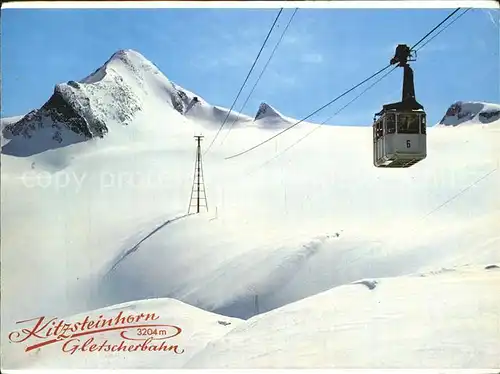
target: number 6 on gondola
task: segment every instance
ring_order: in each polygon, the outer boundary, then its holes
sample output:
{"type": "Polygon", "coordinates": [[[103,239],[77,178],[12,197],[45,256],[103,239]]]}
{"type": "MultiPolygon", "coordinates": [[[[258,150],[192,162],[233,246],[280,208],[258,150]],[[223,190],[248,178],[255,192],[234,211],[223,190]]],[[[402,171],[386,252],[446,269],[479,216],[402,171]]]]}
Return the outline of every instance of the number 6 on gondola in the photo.
{"type": "Polygon", "coordinates": [[[426,139],[426,115],[422,105],[416,101],[413,77],[413,71],[407,61],[415,61],[410,49],[407,45],[397,45],[395,56],[390,62],[404,68],[403,91],[401,102],[384,105],[382,110],[375,115],[373,126],[373,139],[374,147],[373,152],[374,166],[379,167],[404,168],[409,167],[426,158],[427,154],[426,139]]]}

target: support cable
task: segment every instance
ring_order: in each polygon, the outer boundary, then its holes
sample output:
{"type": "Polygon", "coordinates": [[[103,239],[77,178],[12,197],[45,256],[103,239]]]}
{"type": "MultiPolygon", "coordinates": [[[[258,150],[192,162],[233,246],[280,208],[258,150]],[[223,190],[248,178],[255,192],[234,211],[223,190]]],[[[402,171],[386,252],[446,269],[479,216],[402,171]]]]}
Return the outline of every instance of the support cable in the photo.
{"type": "Polygon", "coordinates": [[[223,122],[219,128],[214,138],[205,152],[205,154],[208,152],[214,143],[220,132],[224,126],[242,91],[256,64],[260,55],[266,44],[268,39],[272,32],[284,8],[281,8],[272,25],[253,63],[251,68],[246,77],[234,101],[223,122]]]}
{"type": "Polygon", "coordinates": [[[267,68],[277,49],[284,37],[295,15],[299,8],[296,8],[293,13],[286,26],[282,33],[280,38],[276,44],[270,56],[251,90],[242,106],[239,111],[237,116],[230,126],[228,131],[226,135],[221,143],[222,144],[228,136],[233,126],[237,121],[239,119],[239,115],[242,113],[252,94],[267,68]]]}

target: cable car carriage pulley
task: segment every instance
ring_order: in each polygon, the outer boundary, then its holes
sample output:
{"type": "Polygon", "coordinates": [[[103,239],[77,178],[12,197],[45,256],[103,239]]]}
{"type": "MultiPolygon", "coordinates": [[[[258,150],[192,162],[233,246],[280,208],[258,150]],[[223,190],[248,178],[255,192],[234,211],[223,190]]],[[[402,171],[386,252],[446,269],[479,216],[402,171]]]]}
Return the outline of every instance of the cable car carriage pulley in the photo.
{"type": "Polygon", "coordinates": [[[392,65],[396,64],[404,69],[402,96],[402,101],[384,105],[382,110],[375,114],[373,126],[373,139],[374,147],[373,151],[374,165],[380,167],[405,168],[409,167],[426,158],[427,153],[426,146],[426,114],[423,107],[415,98],[413,71],[409,65],[408,61],[415,61],[415,57],[407,45],[401,44],[396,47],[395,56],[389,61],[392,65]]]}

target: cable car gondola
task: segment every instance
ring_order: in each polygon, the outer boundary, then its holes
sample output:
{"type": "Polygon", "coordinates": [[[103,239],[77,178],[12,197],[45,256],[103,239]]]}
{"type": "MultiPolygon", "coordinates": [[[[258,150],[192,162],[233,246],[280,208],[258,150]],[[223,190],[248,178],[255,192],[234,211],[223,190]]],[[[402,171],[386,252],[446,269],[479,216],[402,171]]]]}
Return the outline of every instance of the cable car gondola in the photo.
{"type": "Polygon", "coordinates": [[[397,46],[395,55],[390,62],[404,68],[404,72],[402,96],[403,101],[384,105],[382,110],[374,115],[373,132],[373,140],[374,146],[373,155],[375,167],[381,167],[404,168],[409,167],[426,158],[427,153],[426,140],[426,114],[422,105],[417,102],[415,95],[413,71],[407,62],[416,60],[411,50],[407,45],[402,44],[397,46]]]}

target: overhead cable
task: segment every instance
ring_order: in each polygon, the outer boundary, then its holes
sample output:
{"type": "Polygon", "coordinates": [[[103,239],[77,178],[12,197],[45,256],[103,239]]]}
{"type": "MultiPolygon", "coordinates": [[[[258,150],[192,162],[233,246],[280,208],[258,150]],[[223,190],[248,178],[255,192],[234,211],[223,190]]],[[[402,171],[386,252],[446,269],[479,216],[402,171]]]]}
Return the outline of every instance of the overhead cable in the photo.
{"type": "Polygon", "coordinates": [[[277,49],[284,37],[295,15],[299,8],[296,8],[293,13],[286,26],[282,33],[280,38],[276,44],[271,54],[255,83],[238,113],[238,115],[235,119],[230,126],[228,131],[221,144],[224,142],[232,128],[239,118],[239,114],[242,113],[246,105],[267,68],[277,49]]]}
{"type": "Polygon", "coordinates": [[[261,53],[265,46],[283,10],[283,8],[281,8],[276,17],[257,55],[253,63],[251,68],[246,77],[233,103],[224,120],[206,151],[205,150],[205,154],[208,152],[214,143],[220,132],[224,126],[242,91],[255,66],[261,53]]]}

